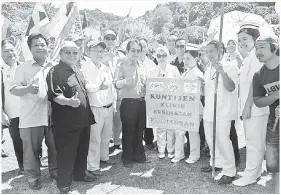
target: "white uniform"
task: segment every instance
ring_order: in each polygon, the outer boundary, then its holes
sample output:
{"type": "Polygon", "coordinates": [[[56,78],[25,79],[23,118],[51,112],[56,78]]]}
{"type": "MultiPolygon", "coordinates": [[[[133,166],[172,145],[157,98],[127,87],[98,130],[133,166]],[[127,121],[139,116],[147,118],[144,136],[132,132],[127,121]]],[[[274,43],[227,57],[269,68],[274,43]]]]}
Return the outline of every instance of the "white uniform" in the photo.
{"type": "MultiPolygon", "coordinates": [[[[248,181],[255,181],[260,175],[262,171],[262,163],[264,156],[265,149],[266,131],[267,123],[269,112],[269,107],[258,108],[254,103],[251,108],[251,117],[247,119],[243,119],[243,123],[245,135],[246,143],[246,154],[247,156],[245,172],[243,177],[248,181]]],[[[240,69],[239,80],[239,104],[238,108],[239,112],[238,116],[242,116],[242,114],[248,95],[250,86],[252,82],[253,75],[261,68],[263,64],[256,58],[255,53],[255,49],[252,49],[248,56],[244,59],[243,64],[240,69]]]]}
{"type": "Polygon", "coordinates": [[[81,71],[85,77],[87,93],[89,98],[89,102],[93,113],[95,117],[96,124],[91,126],[89,147],[87,163],[87,169],[90,171],[100,170],[100,160],[105,161],[109,160],[109,143],[112,136],[113,120],[113,103],[117,100],[117,96],[115,88],[112,84],[108,89],[104,90],[100,90],[99,88],[104,79],[106,83],[112,83],[113,80],[109,67],[103,64],[99,67],[90,62],[81,64],[81,71]]]}
{"type": "MultiPolygon", "coordinates": [[[[189,159],[193,161],[195,161],[199,160],[200,156],[200,142],[199,129],[198,132],[190,131],[189,132],[190,148],[190,152],[189,159]]],[[[180,159],[184,158],[184,147],[185,135],[185,131],[177,130],[176,131],[175,151],[175,158],[180,159]]],[[[198,77],[203,79],[203,74],[196,66],[186,71],[182,74],[182,77],[185,79],[194,80],[198,80],[198,77]]],[[[199,114],[202,115],[203,113],[203,106],[200,100],[199,109],[199,114]]]]}
{"type": "MultiPolygon", "coordinates": [[[[224,87],[221,75],[219,75],[218,81],[217,98],[216,133],[216,146],[215,167],[223,168],[223,174],[227,176],[231,177],[235,176],[236,172],[235,162],[234,155],[233,147],[230,138],[230,132],[231,120],[235,120],[237,117],[238,85],[238,67],[229,62],[228,62],[223,59],[221,62],[224,70],[230,78],[235,84],[235,90],[232,92],[230,92],[224,87]]],[[[212,166],[212,160],[214,157],[212,156],[213,150],[213,123],[214,105],[214,101],[215,81],[216,71],[214,67],[210,66],[206,69],[204,76],[205,86],[205,105],[203,113],[204,124],[205,134],[206,140],[209,146],[211,155],[210,163],[212,166]]]]}
{"type": "MultiPolygon", "coordinates": [[[[169,154],[173,154],[175,149],[175,131],[173,130],[167,129],[157,128],[157,144],[158,150],[160,154],[164,154],[165,152],[166,144],[167,146],[167,150],[169,154]]],[[[167,64],[166,67],[165,71],[161,69],[160,65],[157,66],[149,71],[147,77],[154,78],[158,77],[171,78],[179,78],[180,76],[180,74],[177,68],[178,67],[172,66],[174,65],[167,64]]]]}

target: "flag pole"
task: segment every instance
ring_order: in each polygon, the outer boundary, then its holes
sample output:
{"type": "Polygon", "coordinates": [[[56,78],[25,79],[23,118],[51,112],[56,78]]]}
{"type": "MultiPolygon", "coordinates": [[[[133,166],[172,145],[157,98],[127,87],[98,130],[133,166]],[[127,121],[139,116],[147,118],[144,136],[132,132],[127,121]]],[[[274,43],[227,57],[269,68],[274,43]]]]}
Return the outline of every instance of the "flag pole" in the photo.
{"type": "MultiPolygon", "coordinates": [[[[215,153],[216,135],[216,122],[217,104],[217,97],[218,79],[219,74],[220,73],[216,72],[215,86],[214,99],[214,107],[213,124],[213,142],[212,165],[212,176],[214,182],[215,180],[215,153]]],[[[220,60],[221,56],[221,50],[222,36],[223,26],[224,8],[224,4],[222,1],[221,6],[221,12],[220,29],[219,39],[218,56],[218,60],[220,60]]]]}

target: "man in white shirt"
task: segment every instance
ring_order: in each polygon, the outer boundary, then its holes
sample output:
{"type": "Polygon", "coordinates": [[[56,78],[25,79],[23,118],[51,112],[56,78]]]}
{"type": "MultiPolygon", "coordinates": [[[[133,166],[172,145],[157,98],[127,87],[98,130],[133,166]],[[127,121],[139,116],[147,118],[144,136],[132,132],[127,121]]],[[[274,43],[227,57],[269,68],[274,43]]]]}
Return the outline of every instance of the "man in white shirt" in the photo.
{"type": "Polygon", "coordinates": [[[81,71],[85,77],[86,83],[86,88],[88,95],[91,109],[95,117],[96,122],[97,123],[91,126],[89,149],[88,153],[87,166],[87,170],[90,174],[99,176],[104,174],[100,171],[100,161],[104,163],[111,164],[116,162],[110,159],[109,158],[109,143],[112,136],[113,122],[113,103],[117,100],[117,96],[115,88],[113,84],[113,78],[109,67],[103,64],[102,61],[104,54],[106,46],[104,42],[99,42],[96,40],[91,40],[88,44],[88,48],[89,56],[92,62],[86,63],[82,63],[81,67],[81,71]]]}
{"type": "Polygon", "coordinates": [[[48,128],[48,114],[49,109],[47,95],[47,88],[46,77],[50,69],[54,65],[47,59],[48,53],[48,45],[47,40],[41,33],[33,33],[28,38],[28,45],[33,57],[33,59],[24,63],[19,65],[16,69],[13,83],[10,87],[11,94],[20,97],[20,109],[19,120],[20,134],[23,144],[23,157],[24,171],[31,189],[36,190],[42,189],[41,188],[40,174],[41,176],[40,167],[39,152],[44,135],[48,136],[46,143],[48,147],[49,169],[50,177],[55,179],[57,175],[56,166],[56,151],[52,132],[50,128],[48,128]]]}
{"type": "Polygon", "coordinates": [[[234,179],[236,172],[234,153],[230,137],[230,132],[231,120],[235,119],[237,115],[237,107],[238,95],[237,91],[238,79],[238,67],[226,61],[222,60],[225,49],[223,45],[219,46],[219,41],[212,41],[207,44],[206,51],[211,64],[206,70],[204,75],[205,87],[205,105],[203,114],[205,133],[206,139],[210,149],[211,156],[210,163],[211,165],[202,168],[202,172],[210,172],[213,168],[210,166],[215,166],[215,170],[218,171],[222,169],[223,176],[218,180],[219,184],[230,184],[234,179]],[[217,112],[216,119],[217,123],[216,130],[216,148],[215,157],[213,155],[213,126],[214,104],[214,100],[215,84],[217,72],[218,72],[217,104],[217,112]],[[215,158],[215,164],[216,165],[212,165],[212,158],[215,158]],[[220,51],[220,60],[218,57],[220,51]]]}
{"type": "Polygon", "coordinates": [[[16,68],[18,66],[17,57],[16,53],[15,48],[12,42],[8,40],[3,40],[1,48],[2,48],[2,60],[3,58],[2,67],[2,79],[3,83],[2,88],[2,102],[2,125],[9,127],[9,132],[12,139],[16,157],[19,167],[18,175],[23,174],[24,171],[23,166],[23,150],[22,141],[20,137],[19,124],[20,100],[20,98],[11,94],[9,90],[12,80],[13,80],[16,68]]]}

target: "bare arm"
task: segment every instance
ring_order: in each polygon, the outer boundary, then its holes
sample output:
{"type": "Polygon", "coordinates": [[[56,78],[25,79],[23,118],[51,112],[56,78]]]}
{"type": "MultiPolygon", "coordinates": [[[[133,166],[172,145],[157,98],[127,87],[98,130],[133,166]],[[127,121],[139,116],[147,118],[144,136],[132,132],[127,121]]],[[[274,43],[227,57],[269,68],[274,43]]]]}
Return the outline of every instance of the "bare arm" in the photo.
{"type": "Polygon", "coordinates": [[[254,102],[257,107],[265,107],[269,106],[275,102],[275,101],[279,99],[279,92],[276,92],[270,95],[271,96],[260,97],[256,97],[254,98],[254,102]]]}

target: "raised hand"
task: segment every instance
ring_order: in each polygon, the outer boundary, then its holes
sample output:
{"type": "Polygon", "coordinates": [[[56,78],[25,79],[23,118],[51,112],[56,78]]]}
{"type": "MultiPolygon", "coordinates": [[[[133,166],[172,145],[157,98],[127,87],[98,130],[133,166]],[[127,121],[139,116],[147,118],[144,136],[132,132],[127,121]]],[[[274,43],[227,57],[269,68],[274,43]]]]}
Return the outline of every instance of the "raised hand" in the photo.
{"type": "Polygon", "coordinates": [[[76,108],[79,107],[80,103],[81,103],[79,99],[78,98],[78,92],[76,92],[76,94],[68,100],[71,100],[69,102],[69,106],[76,108]]]}
{"type": "Polygon", "coordinates": [[[30,82],[32,83],[27,86],[28,93],[35,94],[37,94],[39,90],[39,88],[38,84],[39,78],[34,79],[32,82],[30,82]]]}

